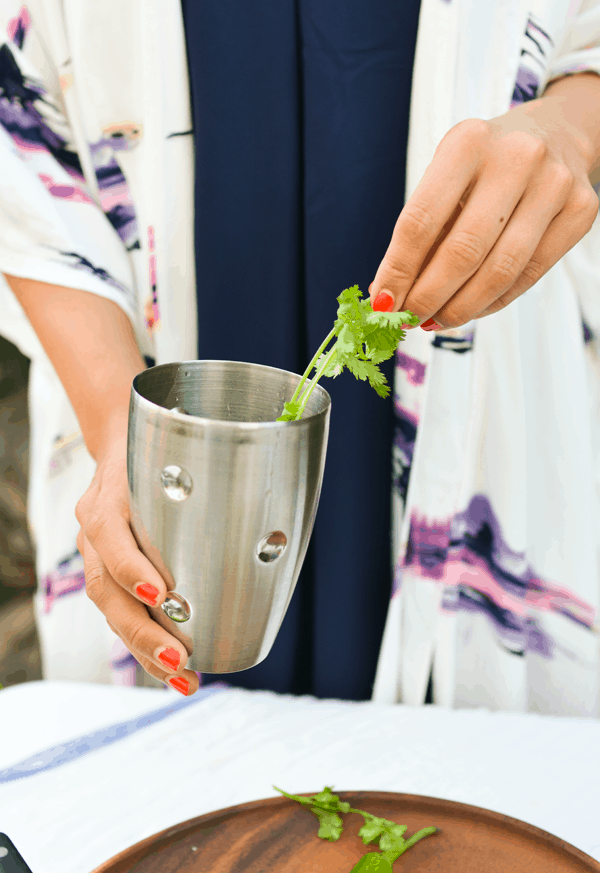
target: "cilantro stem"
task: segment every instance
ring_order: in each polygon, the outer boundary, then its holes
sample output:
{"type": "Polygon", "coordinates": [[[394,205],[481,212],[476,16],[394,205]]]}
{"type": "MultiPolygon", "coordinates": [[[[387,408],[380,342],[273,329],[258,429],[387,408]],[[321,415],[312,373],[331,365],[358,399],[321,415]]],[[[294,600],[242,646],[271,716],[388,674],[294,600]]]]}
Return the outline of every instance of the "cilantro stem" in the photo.
{"type": "Polygon", "coordinates": [[[371,852],[366,854],[350,873],[367,873],[367,870],[391,870],[393,863],[405,852],[422,839],[437,832],[436,827],[427,827],[420,830],[407,840],[403,839],[407,827],[358,809],[351,808],[348,802],[343,801],[327,787],[320,793],[311,797],[304,797],[289,794],[274,786],[272,787],[289,799],[310,808],[310,812],[319,819],[319,828],[318,837],[332,841],[339,840],[343,830],[343,824],[340,814],[357,814],[363,817],[365,823],[358,833],[364,844],[371,844],[375,839],[379,841],[380,852],[371,852]]]}
{"type": "Polygon", "coordinates": [[[438,830],[434,827],[426,827],[412,835],[406,842],[398,856],[402,854],[422,839],[427,836],[435,834],[438,830]]]}
{"type": "Polygon", "coordinates": [[[337,327],[334,327],[321,345],[306,369],[291,399],[290,403],[296,402],[300,396],[304,385],[311,371],[316,368],[316,362],[326,347],[336,334],[337,327]]]}
{"type": "Polygon", "coordinates": [[[298,418],[301,417],[307,404],[311,394],[325,370],[328,366],[332,358],[336,352],[335,345],[325,358],[320,368],[318,369],[309,386],[302,397],[301,403],[298,414],[298,418]]]}

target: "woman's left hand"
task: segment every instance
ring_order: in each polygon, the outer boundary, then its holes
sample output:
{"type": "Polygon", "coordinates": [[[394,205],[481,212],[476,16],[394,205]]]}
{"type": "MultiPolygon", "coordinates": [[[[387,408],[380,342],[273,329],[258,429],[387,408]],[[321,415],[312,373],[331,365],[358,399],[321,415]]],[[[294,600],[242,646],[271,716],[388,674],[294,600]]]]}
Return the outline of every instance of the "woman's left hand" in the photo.
{"type": "MultiPolygon", "coordinates": [[[[586,116],[588,126],[573,124],[573,110],[565,110],[565,100],[560,91],[522,105],[488,121],[473,118],[459,123],[442,139],[423,178],[399,216],[391,242],[369,292],[374,308],[390,311],[411,310],[430,329],[450,328],[501,310],[533,285],[592,228],[598,209],[598,199],[587,175],[597,161],[596,142],[590,134],[589,112],[586,116]]],[[[591,97],[598,101],[600,77],[590,74],[596,81],[591,84],[591,97]]]]}

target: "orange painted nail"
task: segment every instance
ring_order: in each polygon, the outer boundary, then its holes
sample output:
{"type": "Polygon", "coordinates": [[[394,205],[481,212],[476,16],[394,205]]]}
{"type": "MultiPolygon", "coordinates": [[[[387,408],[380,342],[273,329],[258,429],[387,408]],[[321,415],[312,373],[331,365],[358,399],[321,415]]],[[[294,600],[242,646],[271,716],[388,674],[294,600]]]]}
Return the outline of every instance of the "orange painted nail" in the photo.
{"type": "Polygon", "coordinates": [[[168,668],[176,672],[180,663],[180,654],[176,649],[169,647],[162,651],[158,656],[158,660],[168,668]]]}
{"type": "Polygon", "coordinates": [[[443,328],[432,319],[434,318],[430,318],[421,324],[421,328],[426,331],[438,330],[443,328]]]}
{"type": "Polygon", "coordinates": [[[372,309],[375,311],[388,312],[392,310],[395,302],[393,295],[387,291],[381,291],[375,299],[372,305],[372,309]]]}
{"type": "Polygon", "coordinates": [[[189,681],[182,677],[177,676],[172,678],[167,679],[168,684],[176,690],[185,696],[189,695],[189,681]]]}
{"type": "Polygon", "coordinates": [[[151,606],[155,606],[159,595],[159,590],[154,586],[148,583],[136,585],[135,591],[136,595],[146,603],[151,606]]]}

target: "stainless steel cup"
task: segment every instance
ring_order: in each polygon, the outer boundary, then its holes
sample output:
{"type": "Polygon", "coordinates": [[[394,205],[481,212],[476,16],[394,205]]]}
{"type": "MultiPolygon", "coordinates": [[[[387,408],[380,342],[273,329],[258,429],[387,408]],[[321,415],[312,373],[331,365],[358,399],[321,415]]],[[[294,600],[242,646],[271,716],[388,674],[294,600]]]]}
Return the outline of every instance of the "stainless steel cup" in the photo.
{"type": "Polygon", "coordinates": [[[161,608],[150,609],[151,616],[184,643],[190,655],[187,667],[201,672],[224,673],[244,670],[262,661],[269,653],[290,602],[312,532],[323,477],[331,402],[327,391],[316,385],[300,422],[275,422],[293,393],[301,377],[290,372],[254,364],[229,361],[196,361],[156,366],[140,374],[133,381],[129,419],[128,448],[128,474],[132,530],[140,548],[163,576],[171,593],[161,608]]]}

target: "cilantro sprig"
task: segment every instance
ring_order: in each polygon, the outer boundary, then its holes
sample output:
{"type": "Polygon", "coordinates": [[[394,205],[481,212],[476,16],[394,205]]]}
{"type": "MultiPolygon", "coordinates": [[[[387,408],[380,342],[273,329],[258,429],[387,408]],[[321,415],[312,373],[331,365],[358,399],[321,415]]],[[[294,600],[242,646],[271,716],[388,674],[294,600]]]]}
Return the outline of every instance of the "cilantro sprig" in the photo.
{"type": "Polygon", "coordinates": [[[349,803],[340,800],[328,786],[323,791],[313,796],[306,797],[289,794],[273,785],[282,795],[308,808],[319,820],[318,837],[331,841],[337,841],[343,833],[343,822],[340,814],[360,814],[364,819],[364,823],[359,832],[364,844],[369,845],[378,839],[380,852],[370,852],[364,855],[350,873],[392,873],[392,865],[396,859],[426,836],[436,833],[436,827],[425,827],[407,839],[403,838],[408,827],[351,807],[349,803]]]}
{"type": "Polygon", "coordinates": [[[317,351],[302,377],[290,401],[284,404],[284,412],[276,421],[290,421],[300,419],[315,386],[323,376],[336,377],[346,368],[358,379],[369,382],[381,397],[387,397],[390,390],[385,377],[377,365],[393,356],[398,344],[405,337],[404,324],[415,325],[419,323],[418,317],[408,311],[395,313],[373,312],[369,298],[363,299],[360,288],[356,285],[343,291],[337,299],[339,304],[336,321],[333,328],[317,351]],[[327,348],[335,337],[335,344],[327,348]],[[314,370],[314,376],[308,381],[310,374],[314,370]]]}

